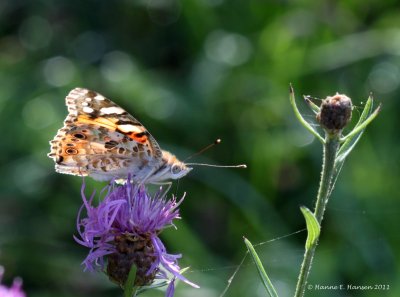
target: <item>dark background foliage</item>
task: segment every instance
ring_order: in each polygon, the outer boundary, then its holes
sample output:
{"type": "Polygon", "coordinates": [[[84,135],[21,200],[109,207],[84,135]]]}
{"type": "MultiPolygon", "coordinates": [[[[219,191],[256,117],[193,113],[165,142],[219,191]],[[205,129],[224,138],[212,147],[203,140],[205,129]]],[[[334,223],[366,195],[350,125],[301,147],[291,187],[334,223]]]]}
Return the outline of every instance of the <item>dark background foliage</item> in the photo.
{"type": "MultiPolygon", "coordinates": [[[[197,168],[171,188],[179,196],[187,192],[177,230],[167,230],[161,235],[169,251],[182,254],[181,267],[190,266],[187,277],[202,286],[197,290],[179,284],[176,296],[219,296],[245,253],[243,234],[254,243],[266,242],[256,248],[281,296],[293,295],[306,236],[305,232],[278,239],[305,227],[298,205],[313,207],[321,167],[321,147],[294,118],[288,99],[288,84],[292,82],[299,100],[304,93],[321,98],[339,92],[352,97],[355,106],[353,118],[357,118],[370,91],[384,108],[346,162],[328,207],[309,283],[324,285],[390,285],[389,291],[359,290],[342,290],[308,291],[306,296],[400,296],[398,267],[400,259],[398,184],[400,174],[398,150],[400,61],[400,8],[398,1],[359,0],[345,1],[272,1],[206,0],[38,1],[9,0],[0,2],[0,150],[0,264],[6,268],[5,282],[9,283],[13,276],[22,276],[29,297],[66,296],[121,296],[121,291],[102,275],[83,272],[80,264],[88,251],[73,241],[76,215],[81,203],[80,192],[81,178],[54,173],[52,160],[46,157],[51,140],[67,114],[64,98],[71,88],[81,86],[95,90],[111,98],[141,120],[163,147],[184,159],[220,136],[223,143],[193,160],[215,164],[248,164],[248,170],[234,169],[197,168]]],[[[248,258],[239,270],[225,296],[266,296],[254,266],[248,258]]],[[[88,181],[88,191],[102,188],[104,183],[88,181]]],[[[143,296],[163,296],[162,292],[150,291],[143,296]]],[[[304,108],[305,116],[312,121],[312,113],[304,108]]]]}

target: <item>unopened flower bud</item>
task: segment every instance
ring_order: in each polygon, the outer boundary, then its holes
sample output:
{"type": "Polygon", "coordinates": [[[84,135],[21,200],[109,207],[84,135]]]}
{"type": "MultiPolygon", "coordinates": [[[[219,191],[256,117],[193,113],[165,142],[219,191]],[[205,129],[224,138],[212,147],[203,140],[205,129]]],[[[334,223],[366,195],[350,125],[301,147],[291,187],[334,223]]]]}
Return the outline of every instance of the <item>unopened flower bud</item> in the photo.
{"type": "Polygon", "coordinates": [[[339,133],[349,122],[351,118],[352,110],[352,103],[350,98],[345,95],[341,94],[337,94],[333,96],[329,96],[325,99],[323,101],[321,105],[320,110],[316,117],[321,126],[330,133],[339,133]]]}

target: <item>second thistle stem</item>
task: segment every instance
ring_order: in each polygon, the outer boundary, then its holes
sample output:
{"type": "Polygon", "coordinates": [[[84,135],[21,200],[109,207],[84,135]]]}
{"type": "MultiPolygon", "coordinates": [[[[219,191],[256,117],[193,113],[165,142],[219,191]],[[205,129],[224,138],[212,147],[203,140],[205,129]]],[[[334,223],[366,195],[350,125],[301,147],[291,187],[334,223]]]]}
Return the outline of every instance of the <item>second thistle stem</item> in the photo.
{"type": "Polygon", "coordinates": [[[323,166],[322,170],[320,183],[315,207],[314,214],[319,224],[321,224],[325,210],[331,192],[332,183],[332,179],[334,174],[334,170],[337,152],[339,148],[340,142],[338,135],[328,135],[325,137],[325,141],[323,153],[323,166]]]}
{"type": "MultiPolygon", "coordinates": [[[[327,133],[325,138],[323,156],[323,163],[320,183],[315,208],[314,214],[319,224],[321,224],[330,193],[331,193],[332,181],[334,173],[336,157],[340,143],[338,134],[332,135],[327,133]]],[[[299,276],[296,288],[295,297],[303,297],[306,288],[307,280],[312,264],[318,239],[317,239],[313,245],[308,249],[306,249],[301,267],[299,276]]]]}

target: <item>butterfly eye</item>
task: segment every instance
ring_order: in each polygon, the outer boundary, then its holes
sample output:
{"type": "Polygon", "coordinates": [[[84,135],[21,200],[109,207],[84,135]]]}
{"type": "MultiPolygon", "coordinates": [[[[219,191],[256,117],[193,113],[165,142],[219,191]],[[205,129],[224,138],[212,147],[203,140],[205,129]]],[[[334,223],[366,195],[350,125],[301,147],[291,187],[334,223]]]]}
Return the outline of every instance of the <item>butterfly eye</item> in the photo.
{"type": "Polygon", "coordinates": [[[181,167],[177,165],[173,165],[171,168],[172,175],[173,174],[177,174],[181,171],[181,167]]]}

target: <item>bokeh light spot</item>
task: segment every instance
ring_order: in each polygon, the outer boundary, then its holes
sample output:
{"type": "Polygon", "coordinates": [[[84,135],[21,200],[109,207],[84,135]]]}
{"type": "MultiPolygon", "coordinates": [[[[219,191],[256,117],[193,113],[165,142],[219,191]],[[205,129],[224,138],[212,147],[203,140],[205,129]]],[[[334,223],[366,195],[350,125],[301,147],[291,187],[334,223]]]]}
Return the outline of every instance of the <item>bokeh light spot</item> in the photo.
{"type": "Polygon", "coordinates": [[[212,61],[204,57],[194,65],[193,70],[190,81],[193,88],[199,93],[204,94],[203,98],[206,99],[208,94],[210,94],[222,83],[225,78],[228,69],[221,64],[212,62],[212,61]]]}
{"type": "Polygon", "coordinates": [[[31,100],[27,102],[23,108],[22,112],[22,116],[25,123],[28,127],[33,129],[38,130],[42,129],[50,125],[56,120],[55,111],[53,107],[49,102],[49,101],[45,96],[41,96],[31,100]]]}
{"type": "Polygon", "coordinates": [[[148,93],[148,94],[143,101],[146,112],[152,117],[158,119],[163,119],[167,118],[172,115],[175,110],[176,104],[176,97],[170,90],[162,89],[158,88],[158,89],[148,93]]]}
{"type": "MultiPolygon", "coordinates": [[[[46,170],[36,163],[36,161],[30,158],[26,158],[18,161],[13,167],[14,173],[13,171],[14,182],[17,188],[23,192],[29,194],[35,193],[41,189],[43,185],[44,179],[47,174],[46,170]]],[[[40,196],[35,196],[35,198],[40,198],[40,196]]]]}
{"type": "Polygon", "coordinates": [[[378,92],[383,94],[391,92],[395,90],[399,87],[400,75],[399,67],[393,64],[386,62],[378,64],[374,67],[369,75],[368,80],[370,86],[373,91],[378,92]]]}
{"type": "Polygon", "coordinates": [[[73,80],[76,70],[74,64],[70,60],[66,58],[61,56],[57,56],[49,59],[44,63],[43,71],[45,78],[46,82],[50,85],[58,87],[63,86],[69,84],[73,80]]]}
{"type": "Polygon", "coordinates": [[[206,40],[205,44],[205,48],[206,56],[211,60],[231,66],[235,66],[240,65],[246,62],[249,58],[252,52],[252,47],[250,43],[247,38],[241,35],[234,33],[229,33],[221,30],[217,30],[210,33],[206,40]]]}
{"type": "Polygon", "coordinates": [[[95,32],[90,31],[86,31],[78,36],[73,42],[73,46],[76,56],[85,62],[90,63],[95,62],[101,59],[104,53],[105,49],[105,42],[102,36],[95,32]]]}
{"type": "Polygon", "coordinates": [[[131,58],[126,53],[118,51],[114,51],[104,55],[101,66],[101,72],[104,77],[110,81],[115,82],[119,82],[130,79],[134,73],[136,69],[136,67],[133,62],[131,58]]]}

